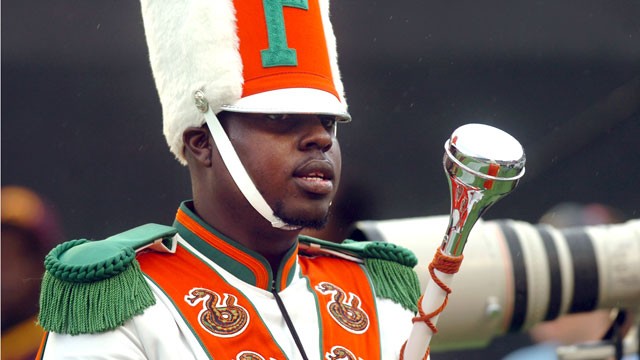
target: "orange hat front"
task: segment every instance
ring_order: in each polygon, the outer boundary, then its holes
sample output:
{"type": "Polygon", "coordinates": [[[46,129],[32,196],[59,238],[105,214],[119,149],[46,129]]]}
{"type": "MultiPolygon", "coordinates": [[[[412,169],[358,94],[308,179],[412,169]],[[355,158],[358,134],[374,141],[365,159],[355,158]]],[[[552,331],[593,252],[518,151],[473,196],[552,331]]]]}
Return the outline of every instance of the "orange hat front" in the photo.
{"type": "Polygon", "coordinates": [[[184,164],[182,134],[187,127],[203,125],[205,119],[193,104],[193,94],[200,90],[214,112],[227,111],[254,113],[293,113],[333,115],[344,121],[350,120],[345,100],[337,62],[336,43],[329,17],[328,0],[190,0],[174,1],[142,0],[142,10],[151,64],[163,109],[164,132],[172,152],[184,164]]]}

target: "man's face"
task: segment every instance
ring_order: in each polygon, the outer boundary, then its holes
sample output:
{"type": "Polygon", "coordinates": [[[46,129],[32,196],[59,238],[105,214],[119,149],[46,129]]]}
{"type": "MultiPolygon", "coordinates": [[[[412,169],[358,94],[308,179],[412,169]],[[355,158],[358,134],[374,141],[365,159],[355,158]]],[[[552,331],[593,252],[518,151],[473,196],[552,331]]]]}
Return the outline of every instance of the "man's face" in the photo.
{"type": "Polygon", "coordinates": [[[315,228],[325,225],[331,202],[336,194],[341,171],[341,155],[339,145],[335,135],[335,118],[316,115],[273,115],[224,112],[220,114],[220,119],[243,164],[260,192],[278,217],[292,225],[315,228]]]}

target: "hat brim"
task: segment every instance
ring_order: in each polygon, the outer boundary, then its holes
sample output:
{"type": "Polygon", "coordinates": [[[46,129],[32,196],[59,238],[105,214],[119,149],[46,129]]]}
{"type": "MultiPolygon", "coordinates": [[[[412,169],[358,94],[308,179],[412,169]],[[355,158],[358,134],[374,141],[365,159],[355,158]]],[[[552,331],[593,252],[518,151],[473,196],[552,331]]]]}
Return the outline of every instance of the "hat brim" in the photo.
{"type": "Polygon", "coordinates": [[[351,116],[347,111],[345,105],[339,101],[337,97],[332,94],[322,90],[307,88],[288,88],[268,91],[244,97],[231,104],[222,105],[220,109],[222,111],[253,113],[276,114],[310,114],[329,115],[336,116],[340,122],[347,122],[351,121],[351,116]]]}

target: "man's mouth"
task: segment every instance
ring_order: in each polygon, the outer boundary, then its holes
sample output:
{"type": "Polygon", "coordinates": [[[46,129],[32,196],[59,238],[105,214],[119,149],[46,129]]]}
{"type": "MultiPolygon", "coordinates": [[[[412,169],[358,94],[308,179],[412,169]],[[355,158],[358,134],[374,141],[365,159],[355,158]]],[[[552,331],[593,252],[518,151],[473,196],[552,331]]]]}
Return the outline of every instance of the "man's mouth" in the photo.
{"type": "Polygon", "coordinates": [[[326,195],[331,193],[334,187],[333,182],[334,173],[332,165],[326,161],[313,160],[298,168],[294,174],[297,183],[304,191],[319,195],[326,195]]]}
{"type": "Polygon", "coordinates": [[[323,173],[317,173],[315,172],[308,175],[304,176],[301,177],[301,178],[308,181],[322,181],[327,179],[323,173]]]}

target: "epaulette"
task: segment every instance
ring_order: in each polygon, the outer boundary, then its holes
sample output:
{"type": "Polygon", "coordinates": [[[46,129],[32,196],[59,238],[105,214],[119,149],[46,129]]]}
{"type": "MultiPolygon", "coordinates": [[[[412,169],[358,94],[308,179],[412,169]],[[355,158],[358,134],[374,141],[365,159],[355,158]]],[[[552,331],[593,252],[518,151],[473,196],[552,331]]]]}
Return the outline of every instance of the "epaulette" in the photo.
{"type": "Polygon", "coordinates": [[[116,328],[155,303],[155,298],[135,258],[137,252],[143,249],[148,249],[164,252],[175,252],[176,240],[172,237],[178,232],[175,228],[157,224],[146,224],[100,241],[92,241],[85,239],[71,240],[57,246],[44,258],[45,272],[42,283],[38,321],[45,330],[72,335],[103,332],[116,328]]]}
{"type": "Polygon", "coordinates": [[[386,242],[368,241],[355,241],[347,239],[341,243],[336,243],[305,236],[299,236],[299,250],[302,254],[332,256],[364,264],[369,274],[378,297],[387,298],[414,312],[417,312],[417,303],[420,296],[420,285],[417,275],[413,269],[418,261],[412,251],[396,244],[386,242]]]}

